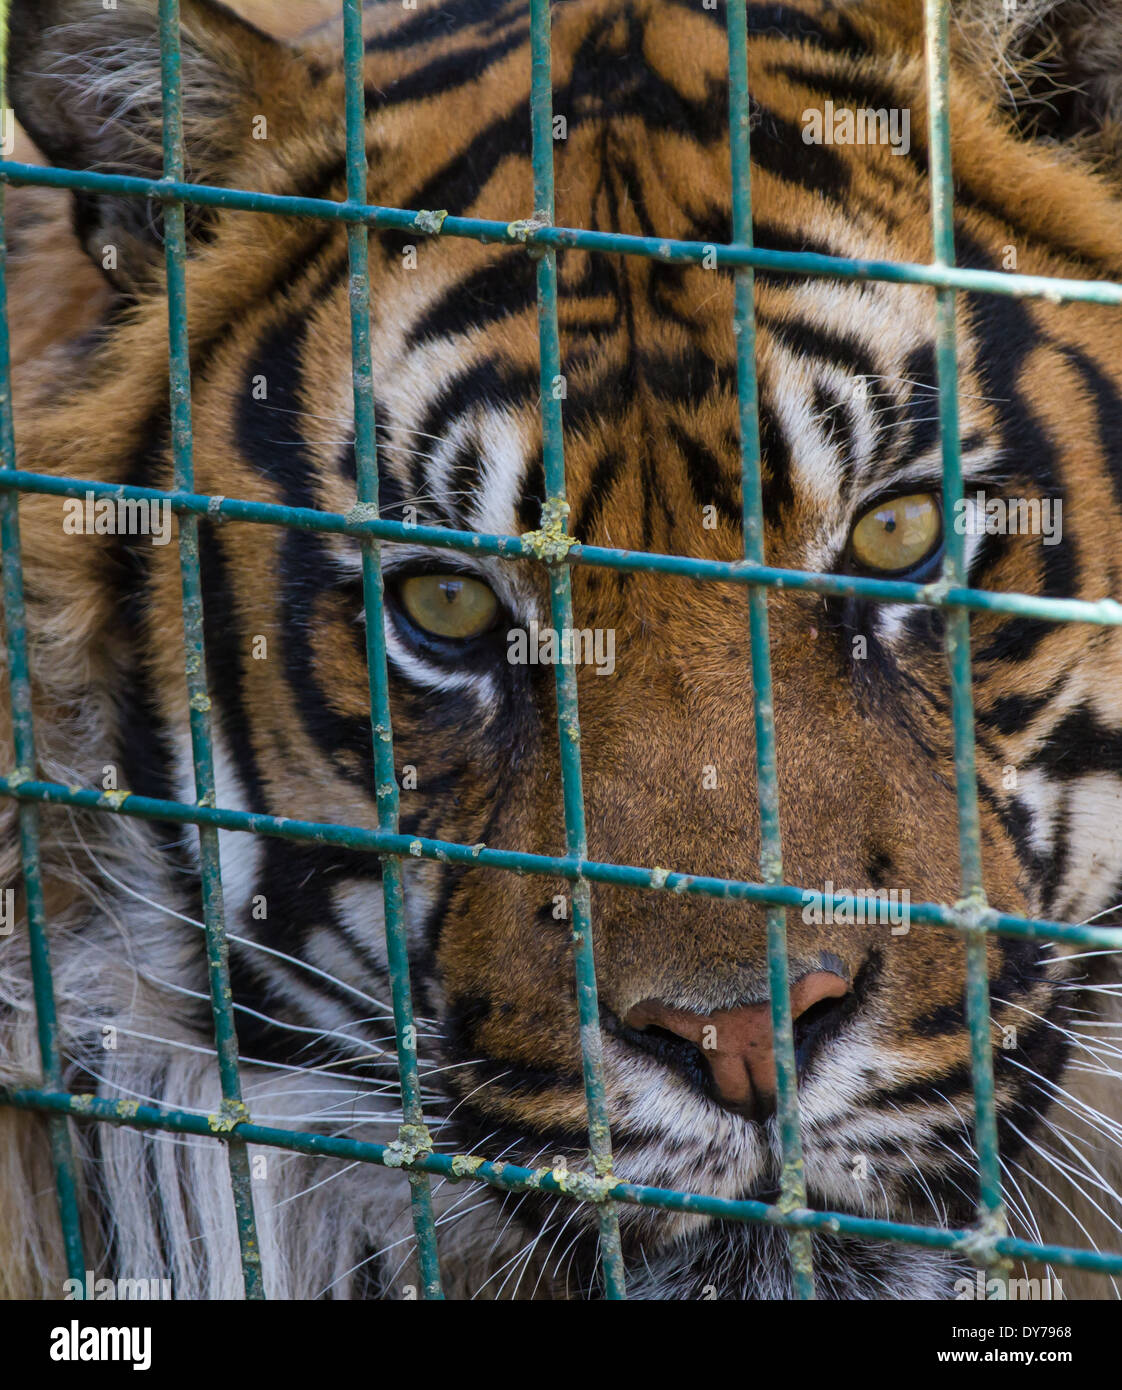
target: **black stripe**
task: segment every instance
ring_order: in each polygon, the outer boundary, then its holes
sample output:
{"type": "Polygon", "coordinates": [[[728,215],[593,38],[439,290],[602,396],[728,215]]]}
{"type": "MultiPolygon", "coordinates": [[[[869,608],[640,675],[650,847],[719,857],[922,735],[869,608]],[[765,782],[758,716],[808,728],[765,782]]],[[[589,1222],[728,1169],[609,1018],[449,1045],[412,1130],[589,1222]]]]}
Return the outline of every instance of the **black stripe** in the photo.
{"type": "Polygon", "coordinates": [[[433,95],[445,96],[452,91],[479,81],[490,68],[515,49],[523,45],[529,36],[529,24],[522,24],[494,42],[458,49],[438,57],[389,83],[380,93],[382,109],[433,95]]]}
{"type": "Polygon", "coordinates": [[[1023,731],[1051,701],[1055,692],[1047,691],[1040,694],[1028,695],[1021,693],[999,697],[989,705],[976,710],[976,719],[979,724],[1000,734],[1008,736],[1023,731]]]}
{"type": "Polygon", "coordinates": [[[1013,1156],[1024,1152],[1027,1140],[1043,1127],[1043,1119],[1052,1107],[1053,1087],[1047,1083],[1057,1081],[1072,1051],[1072,1042],[1048,1019],[1028,1021],[1027,1016],[1018,1022],[1018,1047],[1010,1052],[998,1047],[994,1052],[995,1077],[1000,1083],[1011,1087],[1011,1095],[998,1112],[999,1147],[1003,1156],[1013,1156]],[[1013,1131],[1014,1123],[1022,1131],[1023,1139],[1013,1131]],[[1032,1062],[1027,1072],[1024,1065],[1026,1055],[1032,1062]]]}
{"type": "Polygon", "coordinates": [[[901,404],[891,390],[887,393],[889,413],[880,418],[893,428],[893,448],[898,430],[900,437],[907,431],[906,443],[901,437],[899,466],[903,466],[923,456],[936,446],[939,440],[938,409],[938,392],[934,346],[929,342],[910,350],[903,367],[903,374],[910,388],[908,396],[901,404]]]}
{"type": "Polygon", "coordinates": [[[775,113],[752,102],[753,128],[751,157],[753,166],[815,195],[822,194],[836,201],[845,201],[851,188],[851,172],[848,163],[829,146],[806,144],[798,127],[775,113]]]}
{"type": "Polygon", "coordinates": [[[574,52],[569,85],[555,93],[554,110],[568,116],[570,128],[588,122],[598,123],[617,117],[641,121],[657,132],[673,131],[705,146],[728,139],[727,74],[703,74],[705,93],[700,99],[692,99],[652,68],[646,52],[648,26],[634,10],[626,7],[622,13],[615,11],[593,24],[574,52]],[[620,43],[620,24],[627,25],[620,43]]]}
{"type": "Polygon", "coordinates": [[[686,466],[687,479],[694,497],[700,506],[714,505],[719,515],[738,532],[742,523],[740,500],[737,491],[733,491],[719,459],[703,442],[690,434],[672,419],[666,422],[669,434],[682,455],[686,466]]]}
{"type": "Polygon", "coordinates": [[[1089,356],[1077,348],[1061,343],[1053,343],[1057,350],[1080,374],[1095,406],[1099,427],[1100,443],[1117,505],[1122,509],[1122,395],[1116,382],[1107,377],[1089,356]]]}
{"type": "Polygon", "coordinates": [[[388,1265],[379,1248],[371,1246],[363,1257],[355,1275],[353,1298],[360,1301],[370,1301],[396,1297],[388,1265]]]}
{"type": "MultiPolygon", "coordinates": [[[[993,402],[1000,422],[1000,442],[1002,456],[1019,461],[1025,476],[1033,480],[1046,497],[1062,497],[1059,461],[1048,433],[1040,424],[1019,383],[1024,364],[1045,339],[1026,306],[1011,298],[968,294],[964,296],[975,348],[973,365],[982,385],[982,393],[993,402]]],[[[1022,663],[1030,658],[1053,625],[1036,618],[1013,618],[997,625],[987,645],[975,654],[979,662],[1005,660],[1022,663]]],[[[1079,578],[1074,546],[1066,539],[1062,544],[1040,547],[1043,572],[1040,594],[1056,598],[1078,593],[1079,578]]],[[[991,259],[967,233],[957,233],[959,265],[970,268],[993,269],[991,259]]]]}
{"type": "MultiPolygon", "coordinates": [[[[453,4],[429,5],[422,11],[389,30],[368,35],[364,44],[367,51],[393,52],[450,37],[470,28],[479,28],[484,32],[492,32],[524,14],[524,5],[515,0],[502,3],[498,0],[456,0],[453,4]]],[[[376,7],[383,12],[387,6],[380,4],[376,7]]]]}
{"type": "Polygon", "coordinates": [[[1005,832],[1009,836],[1020,861],[1034,881],[1042,881],[1047,869],[1047,857],[1036,849],[1032,833],[1035,813],[1031,805],[1016,795],[1003,799],[992,792],[985,783],[979,782],[979,796],[983,803],[997,815],[1005,832]]]}
{"type": "Polygon", "coordinates": [[[212,525],[204,521],[199,530],[200,561],[203,592],[207,673],[210,693],[218,702],[219,723],[227,752],[235,764],[238,778],[245,790],[249,809],[265,811],[266,807],[265,787],[254,748],[252,727],[245,701],[245,653],[229,565],[222,545],[212,525]]]}
{"type": "Polygon", "coordinates": [[[534,263],[523,251],[498,252],[484,265],[456,282],[425,309],[408,334],[407,346],[412,349],[448,337],[478,333],[498,322],[533,309],[536,303],[536,273],[534,263]]]}
{"type": "Polygon", "coordinates": [[[464,214],[473,206],[502,159],[511,155],[519,155],[528,159],[530,154],[530,120],[528,99],[521,99],[513,109],[481,129],[461,151],[421,184],[409,190],[403,205],[415,208],[441,208],[464,214]]]}
{"type": "Polygon", "coordinates": [[[280,487],[285,505],[311,508],[317,505],[311,481],[314,475],[301,426],[303,362],[307,333],[306,305],[302,305],[266,330],[244,363],[239,403],[235,415],[235,443],[240,457],[262,477],[280,487]],[[257,376],[265,379],[266,400],[255,399],[254,386],[257,376]]]}
{"type": "MultiPolygon", "coordinates": [[[[826,256],[837,254],[832,246],[802,230],[782,228],[778,224],[753,220],[753,243],[761,249],[798,253],[806,252],[826,256]]],[[[756,278],[767,277],[777,282],[793,284],[798,277],[758,268],[755,272],[756,278]]],[[[731,227],[725,226],[726,235],[722,239],[728,242],[731,238],[731,227]]]]}
{"type": "Polygon", "coordinates": [[[420,427],[422,433],[443,440],[458,420],[469,411],[478,408],[504,409],[517,407],[535,399],[541,389],[537,369],[511,364],[499,357],[490,357],[474,364],[447,382],[428,409],[420,427]]]}
{"type": "Polygon", "coordinates": [[[812,16],[791,5],[779,3],[748,5],[748,33],[753,36],[771,36],[795,39],[826,51],[853,56],[862,56],[868,52],[867,46],[844,15],[834,11],[812,16]],[[829,23],[830,28],[824,27],[823,18],[829,23]]]}
{"type": "Polygon", "coordinates": [[[760,313],[758,317],[760,325],[765,327],[794,354],[803,359],[814,359],[826,361],[844,371],[868,377],[877,375],[876,364],[865,346],[855,335],[818,325],[796,316],[777,317],[771,313],[760,313]]]}
{"type": "Polygon", "coordinates": [[[963,1063],[934,1078],[916,1078],[894,1087],[875,1090],[864,1103],[869,1107],[887,1110],[919,1101],[929,1105],[938,1098],[936,1091],[952,1103],[957,1097],[972,1092],[972,1075],[969,1063],[963,1063]]]}
{"type": "Polygon", "coordinates": [[[537,529],[541,521],[541,513],[546,497],[546,489],[543,460],[540,454],[531,460],[523,485],[522,492],[517,505],[518,521],[522,531],[537,529]]]}
{"type": "MultiPolygon", "coordinates": [[[[750,37],[767,37],[801,42],[821,50],[858,57],[868,53],[868,47],[847,18],[835,11],[811,15],[790,4],[778,3],[765,3],[747,5],[747,30],[750,37]]],[[[695,0],[663,0],[663,3],[688,11],[691,16],[700,15],[724,31],[725,23],[723,8],[703,10],[695,0]]]]}
{"type": "MultiPolygon", "coordinates": [[[[151,617],[152,550],[143,536],[118,535],[113,542],[115,563],[111,578],[127,653],[127,668],[114,686],[117,737],[123,786],[135,792],[170,801],[179,799],[172,771],[176,765],[177,746],[163,719],[162,704],[147,652],[152,648],[151,617]]],[[[145,421],[140,436],[144,442],[130,462],[125,478],[128,485],[158,487],[168,484],[170,430],[168,405],[164,403],[145,421]]],[[[192,828],[169,822],[153,822],[151,828],[172,868],[184,871],[183,883],[194,885],[187,893],[198,895],[198,886],[187,847],[192,828]]]]}
{"type": "MultiPolygon", "coordinates": [[[[339,586],[340,579],[333,566],[328,545],[321,534],[287,530],[280,542],[280,602],[285,645],[280,654],[285,675],[306,731],[339,775],[373,796],[373,781],[368,728],[362,719],[338,715],[320,685],[319,674],[308,643],[318,620],[321,597],[326,588],[339,586]],[[362,773],[334,755],[345,748],[357,752],[362,773]]],[[[305,305],[268,328],[244,367],[241,398],[235,420],[235,442],[241,458],[261,476],[279,487],[286,506],[315,507],[314,470],[301,428],[303,360],[308,329],[305,305]],[[267,400],[254,400],[252,382],[260,374],[267,380],[267,400]]]]}
{"type": "Polygon", "coordinates": [[[777,414],[767,397],[761,394],[758,413],[762,459],[766,470],[764,481],[764,519],[767,526],[778,527],[782,512],[792,506],[794,502],[792,454],[777,414]]]}
{"type": "Polygon", "coordinates": [[[1105,774],[1122,777],[1122,731],[1102,724],[1090,707],[1084,704],[1073,710],[1053,729],[1044,745],[1028,760],[1027,767],[1041,770],[1052,780],[1071,782],[1092,774],[1105,774]]]}
{"type": "Polygon", "coordinates": [[[596,524],[624,469],[624,460],[618,452],[609,451],[598,458],[592,470],[584,497],[571,523],[570,533],[586,544],[590,543],[596,524]]]}
{"type": "Polygon", "coordinates": [[[821,382],[817,382],[812,394],[812,404],[817,423],[824,436],[827,445],[834,453],[840,465],[839,490],[843,495],[849,495],[857,462],[855,420],[851,403],[821,382]]]}
{"type": "Polygon", "coordinates": [[[488,1097],[534,1094],[555,1089],[579,1090],[583,1084],[579,1068],[542,1066],[534,1067],[499,1058],[480,1058],[480,1047],[477,1038],[479,1028],[491,1015],[495,1001],[482,996],[461,995],[449,1001],[444,1021],[447,1054],[454,1061],[471,1061],[471,1087],[478,1087],[481,1080],[488,1082],[488,1097]]]}

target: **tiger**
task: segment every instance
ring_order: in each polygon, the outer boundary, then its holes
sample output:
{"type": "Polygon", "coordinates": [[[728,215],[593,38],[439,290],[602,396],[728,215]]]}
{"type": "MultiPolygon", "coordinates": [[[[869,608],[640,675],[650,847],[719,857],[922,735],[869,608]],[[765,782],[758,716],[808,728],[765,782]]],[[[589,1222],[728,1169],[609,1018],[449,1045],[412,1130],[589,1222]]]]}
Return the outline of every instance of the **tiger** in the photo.
{"type": "MultiPolygon", "coordinates": [[[[964,508],[943,505],[934,291],[928,285],[758,268],[753,280],[765,559],[774,568],[938,584],[951,527],[964,529],[967,583],[982,590],[1095,600],[1122,593],[1116,531],[1122,508],[1122,326],[1110,305],[960,290],[955,297],[964,508]],[[1042,524],[989,526],[992,503],[1042,524]]],[[[412,230],[370,230],[372,374],[381,514],[386,520],[506,537],[540,529],[546,495],[534,247],[437,234],[441,211],[505,222],[533,216],[530,24],[525,0],[375,0],[363,9],[368,204],[434,213],[412,230]]],[[[953,905],[961,896],[952,719],[942,608],[779,586],[768,595],[783,877],[789,884],[953,905]]],[[[583,545],[737,562],[744,552],[734,273],[724,262],[594,252],[569,245],[556,254],[569,535],[583,545]]],[[[791,911],[786,925],[807,1205],[817,1210],[960,1230],[977,1218],[978,1182],[963,935],[950,928],[791,911]]],[[[782,1177],[763,904],[594,882],[590,894],[613,1175],[630,1183],[776,1204],[782,1177]]],[[[569,565],[578,630],[606,636],[593,660],[575,658],[589,860],[759,882],[762,833],[745,586],[569,565]]],[[[515,657],[515,638],[550,628],[550,570],[530,557],[424,547],[400,534],[382,545],[385,638],[403,835],[545,855],[565,853],[554,655],[515,657]]],[[[435,1151],[547,1169],[589,1170],[569,880],[406,856],[402,873],[423,1104],[435,1151]]],[[[357,501],[347,233],[341,222],[190,205],[186,274],[196,492],[348,515],[357,501]]],[[[961,0],[952,6],[949,100],[956,265],[971,270],[1122,281],[1122,7],[1112,0],[961,0]]],[[[311,822],[377,827],[360,540],[209,516],[199,526],[217,805],[311,822]]],[[[403,1124],[378,854],[222,830],[219,845],[244,1104],[256,1122],[391,1144],[403,1124]]],[[[760,248],[923,265],[934,259],[923,11],[914,0],[747,0],[753,232],[760,248]]],[[[113,191],[9,191],[16,459],[23,470],[159,489],[174,484],[161,206],[113,191]]],[[[210,1115],[220,1102],[194,826],[44,807],[42,849],[64,1081],[75,1092],[210,1115]]],[[[1001,913],[1122,924],[1122,638],[1117,627],[983,609],[970,617],[985,899],[1001,913]]],[[[194,803],[176,530],[88,526],[63,497],[22,494],[19,505],[40,777],[63,784],[194,803]]],[[[733,240],[726,16],[723,0],[561,0],[551,7],[557,225],[718,247],[733,240]]],[[[987,934],[995,1102],[1009,1231],[1024,1238],[1110,1251],[1121,1231],[1116,955],[1026,936],[987,934]]],[[[214,0],[180,0],[186,178],[205,185],[345,200],[344,74],[337,19],[284,41],[214,0]]],[[[155,0],[12,0],[8,84],[16,118],[46,160],[62,168],[161,177],[160,58],[155,0]]],[[[170,1280],[175,1299],[240,1298],[243,1281],[224,1145],[188,1135],[74,1123],[87,1260],[106,1277],[170,1280]]],[[[388,1167],[249,1147],[266,1295],[274,1299],[410,1298],[421,1284],[406,1175],[388,1167]]],[[[432,1179],[444,1294],[457,1299],[592,1300],[605,1294],[595,1204],[432,1179]]],[[[649,1300],[786,1300],[794,1292],[783,1228],[616,1202],[628,1296],[649,1300]]],[[[59,1298],[63,1248],[43,1116],[0,1106],[0,1279],[5,1297],[59,1298]]],[[[816,1296],[850,1300],[956,1299],[975,1284],[970,1251],[816,1233],[816,1296]]],[[[40,1075],[25,927],[0,938],[0,1084],[37,1085],[40,1075]]],[[[1059,1267],[1063,1298],[1116,1296],[1112,1279],[1059,1267]]],[[[15,807],[3,801],[3,883],[20,883],[15,807]]]]}

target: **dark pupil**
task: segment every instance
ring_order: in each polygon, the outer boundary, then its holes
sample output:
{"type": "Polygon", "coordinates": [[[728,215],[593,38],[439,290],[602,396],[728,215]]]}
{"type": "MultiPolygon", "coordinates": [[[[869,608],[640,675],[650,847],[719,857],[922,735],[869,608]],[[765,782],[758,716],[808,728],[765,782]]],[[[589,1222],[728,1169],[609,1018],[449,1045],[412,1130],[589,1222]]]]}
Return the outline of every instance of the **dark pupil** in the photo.
{"type": "Polygon", "coordinates": [[[455,603],[458,599],[461,593],[463,586],[461,581],[455,579],[441,580],[440,588],[446,600],[450,605],[455,603]]]}
{"type": "Polygon", "coordinates": [[[893,514],[889,514],[885,520],[885,529],[889,534],[895,531],[897,524],[896,518],[893,514]]]}

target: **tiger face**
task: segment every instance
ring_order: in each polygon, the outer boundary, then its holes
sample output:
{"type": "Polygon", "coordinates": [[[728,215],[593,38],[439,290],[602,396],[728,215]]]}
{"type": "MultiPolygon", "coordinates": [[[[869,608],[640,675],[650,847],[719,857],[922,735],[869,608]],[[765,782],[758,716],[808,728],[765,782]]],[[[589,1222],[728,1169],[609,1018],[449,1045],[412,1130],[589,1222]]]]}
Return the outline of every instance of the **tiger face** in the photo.
{"type": "MultiPolygon", "coordinates": [[[[769,601],[784,880],[818,892],[882,893],[901,910],[873,923],[789,913],[788,935],[808,1198],[818,1208],[957,1226],[972,1220],[976,1187],[962,938],[907,921],[907,903],[960,897],[952,733],[940,611],[777,590],[769,601]]],[[[553,664],[575,640],[589,859],[758,880],[761,842],[744,588],[573,566],[577,636],[551,633],[547,571],[532,563],[392,542],[383,551],[394,740],[405,834],[554,855],[564,850],[553,664]]],[[[932,293],[919,287],[757,273],[756,302],[767,563],[793,569],[936,581],[949,528],[965,524],[971,586],[1092,600],[1121,590],[1113,521],[1122,505],[1120,332],[1114,310],[978,294],[957,297],[965,509],[942,506],[932,293]],[[1043,521],[1035,533],[986,526],[990,500],[1043,521]]],[[[569,532],[587,544],[736,561],[743,553],[732,276],[714,267],[564,250],[558,261],[569,532]]],[[[616,1175],[640,1183],[773,1201],[780,1185],[763,909],[737,901],[595,885],[592,911],[616,1175]]],[[[415,233],[372,233],[374,387],[383,516],[488,535],[537,528],[544,504],[534,263],[525,250],[415,233]]],[[[405,889],[427,1106],[439,1149],[582,1166],[587,1144],[567,882],[410,859],[405,889]]],[[[197,491],[339,512],[356,500],[347,259],[341,226],[198,209],[188,269],[197,491]]],[[[309,820],[376,825],[358,545],[317,531],[203,524],[202,559],[220,805],[309,820]]],[[[755,241],[765,247],[909,262],[930,261],[923,54],[917,6],[807,4],[748,7],[755,241]],[[897,140],[843,144],[826,112],[895,112],[897,140]]],[[[249,1108],[391,1138],[393,1061],[378,860],[345,851],[223,833],[224,885],[249,1108]]],[[[1122,876],[1122,647],[1117,630],[986,612],[971,621],[985,894],[998,910],[1079,922],[1113,907],[1122,876]]],[[[716,244],[731,237],[724,13],[670,0],[570,0],[553,17],[558,223],[716,244]]],[[[507,220],[531,211],[528,21],[523,3],[367,7],[368,202],[507,220]]],[[[1093,1021],[1108,1018],[1111,962],[1021,937],[989,940],[998,1117],[1013,1229],[1082,1243],[1115,1225],[1112,1064],[1093,1021]]],[[[97,717],[79,749],[60,712],[53,759],[146,795],[193,800],[175,549],[144,536],[64,537],[58,500],[24,501],[33,622],[80,610],[81,657],[54,655],[97,717]]],[[[188,1103],[214,1083],[175,1052],[208,1037],[191,836],[89,824],[88,836],[133,836],[136,871],[91,854],[59,985],[96,1000],[66,1032],[76,1085],[188,1103]],[[110,1017],[137,1036],[95,1071],[89,1029],[110,1017]],[[98,981],[116,910],[129,950],[98,981]]],[[[1013,119],[979,55],[993,35],[964,11],[952,102],[959,263],[1087,279],[1122,276],[1119,206],[1105,151],[1114,89],[1092,70],[1064,122],[1034,99],[1013,119]]],[[[20,466],[164,488],[171,484],[159,217],[147,203],[77,194],[73,224],[109,283],[98,326],[22,367],[20,466]]],[[[342,77],[333,33],[287,49],[207,0],[183,4],[189,178],[206,183],[343,198],[342,77]]],[[[150,4],[15,0],[11,84],[19,118],[54,163],[158,175],[158,59],[150,4]]],[[[260,1197],[268,1274],[290,1293],[394,1294],[409,1274],[398,1177],[339,1170],[324,1193],[295,1159],[290,1184],[260,1197]],[[324,1253],[295,1224],[311,1210],[338,1247],[324,1253]]],[[[593,1213],[437,1188],[454,1292],[558,1298],[597,1290],[593,1213]]],[[[784,1239],[778,1232],[624,1207],[624,1250],[638,1297],[783,1297],[789,1292],[784,1239]]],[[[819,1295],[876,1298],[948,1296],[967,1265],[935,1252],[817,1238],[819,1295]]],[[[229,1241],[208,1234],[189,1269],[165,1213],[163,1245],[183,1291],[212,1296],[229,1280],[229,1241]]],[[[104,1250],[125,1271],[158,1221],[113,1173],[90,1168],[126,1238],[104,1250]]],[[[1089,63],[1058,6],[1005,41],[1008,62],[1038,96],[1032,55],[1050,34],[1089,63]]],[[[146,1141],[119,1131],[85,1141],[130,1174],[146,1141]]],[[[170,1159],[159,1158],[153,1210],[169,1204],[170,1159]]]]}

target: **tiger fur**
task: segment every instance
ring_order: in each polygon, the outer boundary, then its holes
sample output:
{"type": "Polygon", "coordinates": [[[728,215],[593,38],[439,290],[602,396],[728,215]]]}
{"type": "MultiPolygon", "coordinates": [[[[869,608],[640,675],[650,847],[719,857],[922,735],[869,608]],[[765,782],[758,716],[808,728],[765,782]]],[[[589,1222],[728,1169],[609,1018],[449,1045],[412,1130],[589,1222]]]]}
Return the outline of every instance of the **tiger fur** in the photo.
{"type": "MultiPolygon", "coordinates": [[[[769,600],[785,878],[795,885],[909,889],[914,901],[954,902],[960,891],[948,682],[938,612],[781,591],[769,600]]],[[[732,276],[720,270],[566,250],[558,261],[570,532],[586,543],[733,560],[742,555],[732,276]]],[[[754,730],[743,589],[573,567],[578,624],[615,633],[615,673],[577,670],[590,858],[752,879],[760,872],[754,730]]],[[[792,980],[828,965],[848,991],[816,1040],[803,1035],[800,1092],[809,1202],[826,1209],[961,1226],[973,1219],[976,1185],[962,939],[934,927],[812,926],[789,914],[792,980]]],[[[537,527],[543,500],[534,266],[523,250],[460,239],[371,234],[373,358],[384,515],[503,535],[537,527]]],[[[587,1143],[565,883],[409,860],[406,895],[426,1108],[438,1150],[581,1166],[587,1143]]],[[[188,288],[197,491],[346,512],[355,501],[346,239],[342,226],[225,211],[192,212],[188,288]]],[[[201,539],[219,805],[311,820],[376,824],[357,545],[326,534],[204,522],[201,539]]],[[[1122,280],[1118,128],[1122,7],[1058,0],[1018,7],[956,6],[950,104],[960,265],[1122,280]]],[[[554,854],[564,845],[551,671],[506,661],[506,629],[548,622],[547,578],[534,565],[384,546],[394,736],[405,833],[554,854]],[[470,644],[433,641],[402,611],[402,576],[450,572],[489,586],[503,620],[470,644]]],[[[775,566],[845,572],[856,520],[882,497],[939,492],[933,297],[924,288],[756,274],[766,556],[775,566]]],[[[377,858],[224,832],[220,844],[246,1102],[255,1120],[387,1141],[400,1123],[377,858]]],[[[748,4],[755,240],[760,246],[922,263],[931,259],[921,6],[904,2],[748,4]],[[910,148],[806,143],[803,116],[825,105],[910,111],[910,148]]],[[[210,1113],[218,1102],[193,830],[53,809],[42,816],[54,976],[70,1087],[210,1113]]],[[[169,487],[167,336],[159,216],[144,201],[11,192],[17,457],[25,470],[169,487]]],[[[1063,542],[990,534],[968,542],[969,580],[976,587],[1092,599],[1121,592],[1116,531],[1122,511],[1122,326],[1111,308],[961,293],[957,305],[965,490],[1063,501],[1063,542]]],[[[1122,633],[981,612],[972,621],[981,823],[987,899],[1005,912],[1108,923],[1122,891],[1122,633]]],[[[565,0],[552,8],[558,223],[719,244],[731,237],[725,13],[694,0],[565,0]]],[[[193,801],[176,550],[141,537],[67,535],[60,500],[26,496],[20,503],[42,776],[193,801]]],[[[597,886],[592,897],[615,1173],[651,1185],[773,1200],[778,1185],[776,1123],[715,1104],[698,1056],[624,1024],[640,1000],[705,1014],[767,998],[763,911],[742,904],[597,886]]],[[[998,1116],[1010,1219],[1016,1234],[1109,1250],[1120,1234],[1117,974],[1111,956],[998,937],[989,942],[998,1116]]],[[[523,0],[367,5],[368,202],[508,220],[531,214],[528,15],[523,0]]],[[[345,195],[340,47],[334,26],[283,45],[212,0],[182,0],[188,177],[199,182],[339,199],[345,195]]],[[[47,158],[65,166],[159,175],[159,64],[151,0],[14,0],[9,83],[18,118],[47,158]]],[[[77,1125],[90,1259],[116,1277],[171,1278],[176,1298],[238,1297],[242,1282],[223,1151],[206,1140],[77,1125]]],[[[380,1169],[269,1151],[254,1192],[269,1297],[401,1297],[417,1286],[405,1178],[380,1169]]],[[[584,1208],[435,1183],[445,1289],[453,1297],[583,1298],[599,1291],[594,1215],[584,1208]]],[[[774,1298],[790,1293],[783,1233],[621,1207],[632,1296],[774,1298]]],[[[0,1285],[5,1296],[57,1297],[63,1275],[45,1128],[39,1117],[0,1109],[0,1285]]],[[[931,1250],[817,1238],[820,1297],[948,1298],[968,1263],[931,1250]]],[[[38,1058],[23,930],[0,942],[0,1081],[34,1085],[38,1058]]],[[[3,883],[19,882],[14,809],[3,805],[3,883]]],[[[1098,1298],[1113,1286],[1063,1270],[1065,1294],[1098,1298]]]]}

